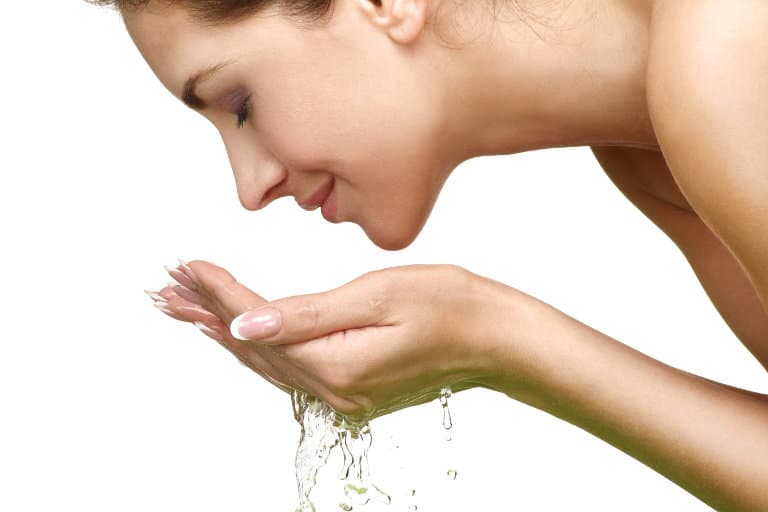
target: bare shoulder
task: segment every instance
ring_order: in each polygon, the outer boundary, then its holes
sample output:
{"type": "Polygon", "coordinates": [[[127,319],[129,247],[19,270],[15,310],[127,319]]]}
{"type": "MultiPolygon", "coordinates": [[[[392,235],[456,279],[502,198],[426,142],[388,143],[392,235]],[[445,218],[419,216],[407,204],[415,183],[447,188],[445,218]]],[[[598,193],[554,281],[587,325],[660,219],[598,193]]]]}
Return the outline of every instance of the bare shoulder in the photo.
{"type": "MultiPolygon", "coordinates": [[[[743,57],[729,53],[730,44],[756,44],[765,48],[765,23],[768,18],[768,4],[763,0],[740,0],[736,2],[729,0],[655,0],[652,13],[651,40],[656,57],[663,55],[667,51],[678,51],[674,48],[680,43],[689,51],[689,55],[698,54],[705,58],[710,50],[717,50],[736,58],[743,57]]],[[[709,56],[717,57],[717,53],[709,56]]]]}
{"type": "Polygon", "coordinates": [[[750,143],[758,136],[765,146],[767,133],[750,130],[765,128],[768,98],[768,3],[764,0],[658,0],[653,10],[646,77],[646,87],[649,110],[662,150],[682,148],[673,146],[674,142],[683,141],[690,144],[693,134],[711,142],[708,137],[718,137],[721,143],[729,143],[728,149],[740,139],[750,143]]]}
{"type": "Polygon", "coordinates": [[[748,274],[768,312],[768,155],[768,31],[768,2],[761,0],[659,0],[653,12],[646,83],[649,111],[657,138],[671,173],[693,209],[735,256],[748,274]]]}
{"type": "MultiPolygon", "coordinates": [[[[748,122],[751,113],[737,110],[746,105],[767,108],[768,98],[768,2],[761,0],[657,0],[652,17],[646,82],[650,112],[655,125],[659,122],[666,136],[675,127],[686,133],[690,125],[674,126],[675,117],[669,113],[679,114],[682,109],[691,110],[691,114],[709,113],[713,117],[702,121],[729,121],[742,114],[740,121],[748,122]]],[[[685,116],[679,123],[687,123],[685,116]]]]}

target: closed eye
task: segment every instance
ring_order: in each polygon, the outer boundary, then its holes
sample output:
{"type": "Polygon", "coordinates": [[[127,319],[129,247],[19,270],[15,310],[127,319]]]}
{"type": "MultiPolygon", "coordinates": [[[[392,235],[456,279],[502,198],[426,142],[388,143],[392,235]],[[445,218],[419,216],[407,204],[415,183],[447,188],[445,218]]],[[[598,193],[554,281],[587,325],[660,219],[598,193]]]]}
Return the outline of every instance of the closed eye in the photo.
{"type": "Polygon", "coordinates": [[[251,96],[248,96],[243,102],[236,113],[237,119],[237,127],[242,128],[247,122],[250,116],[251,112],[251,96]]]}

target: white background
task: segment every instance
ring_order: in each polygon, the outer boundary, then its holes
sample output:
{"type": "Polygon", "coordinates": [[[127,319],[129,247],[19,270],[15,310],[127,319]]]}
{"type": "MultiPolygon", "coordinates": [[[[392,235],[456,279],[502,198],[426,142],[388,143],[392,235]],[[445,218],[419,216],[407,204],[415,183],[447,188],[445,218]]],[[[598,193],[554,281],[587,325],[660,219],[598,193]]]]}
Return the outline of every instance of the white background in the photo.
{"type": "MultiPolygon", "coordinates": [[[[216,261],[268,298],[330,289],[374,268],[413,263],[455,263],[528,292],[604,332],[670,364],[733,385],[768,392],[765,373],[724,325],[676,248],[615,190],[584,147],[469,160],[454,172],[418,241],[397,254],[376,249],[353,224],[334,226],[283,198],[263,212],[246,212],[239,205],[223,148],[213,128],[166,93],[145,65],[114,14],[76,0],[10,2],[0,18],[1,79],[0,176],[2,327],[0,338],[0,511],[45,511],[292,511],[296,501],[292,461],[298,433],[287,396],[265,383],[193,327],[175,322],[156,311],[141,290],[161,287],[167,279],[162,267],[177,257],[216,261]]],[[[415,487],[419,511],[515,510],[538,511],[701,511],[709,508],[646,467],[579,429],[493,392],[472,389],[450,401],[457,432],[449,445],[442,440],[440,406],[434,402],[374,421],[373,473],[397,501],[387,510],[407,510],[402,494],[415,487]],[[459,479],[450,483],[442,475],[449,466],[458,469],[459,479]]],[[[325,475],[320,487],[334,488],[333,476],[325,475]]]]}

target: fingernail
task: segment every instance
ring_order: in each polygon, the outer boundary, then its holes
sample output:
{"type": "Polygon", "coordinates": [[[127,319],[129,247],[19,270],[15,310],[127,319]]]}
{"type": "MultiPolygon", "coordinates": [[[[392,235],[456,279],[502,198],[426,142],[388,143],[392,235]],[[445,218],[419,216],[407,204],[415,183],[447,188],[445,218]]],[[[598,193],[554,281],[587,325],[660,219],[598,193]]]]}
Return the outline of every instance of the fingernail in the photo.
{"type": "Polygon", "coordinates": [[[187,300],[196,304],[201,305],[203,301],[201,296],[197,292],[190,290],[184,286],[179,284],[169,283],[169,285],[175,293],[176,293],[181,297],[187,300]]]}
{"type": "Polygon", "coordinates": [[[201,322],[194,322],[194,324],[202,333],[211,338],[219,342],[223,341],[224,337],[218,330],[216,330],[201,322]]]}
{"type": "Polygon", "coordinates": [[[199,287],[200,285],[200,280],[192,269],[185,261],[180,258],[176,258],[179,264],[178,269],[186,275],[199,287]]]}
{"type": "Polygon", "coordinates": [[[264,338],[276,334],[281,329],[281,319],[280,312],[273,308],[266,308],[253,311],[248,311],[235,318],[230,325],[230,331],[233,337],[244,341],[264,338]]]}
{"type": "Polygon", "coordinates": [[[172,278],[182,285],[193,291],[197,291],[198,289],[196,283],[188,276],[182,271],[167,265],[164,268],[172,278]]]}
{"type": "Polygon", "coordinates": [[[150,290],[144,290],[144,294],[145,293],[154,300],[158,302],[167,302],[167,300],[158,293],[158,292],[150,290]]]}
{"type": "Polygon", "coordinates": [[[153,305],[158,309],[163,312],[167,314],[171,314],[172,310],[167,306],[167,303],[157,302],[156,301],[153,305]]]}
{"type": "Polygon", "coordinates": [[[157,302],[153,304],[156,308],[165,314],[177,320],[184,320],[184,317],[180,315],[174,311],[169,308],[166,303],[157,302]]]}

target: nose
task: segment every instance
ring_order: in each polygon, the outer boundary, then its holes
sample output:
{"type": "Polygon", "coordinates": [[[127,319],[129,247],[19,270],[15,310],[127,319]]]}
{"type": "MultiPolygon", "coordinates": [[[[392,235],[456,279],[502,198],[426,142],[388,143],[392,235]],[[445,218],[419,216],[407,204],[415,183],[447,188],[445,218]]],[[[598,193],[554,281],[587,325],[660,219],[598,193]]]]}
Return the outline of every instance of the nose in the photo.
{"type": "Polygon", "coordinates": [[[250,143],[229,144],[225,141],[228,156],[235,180],[239,201],[246,210],[253,211],[260,209],[273,200],[288,193],[277,188],[287,181],[288,172],[278,160],[259,144],[250,143]]]}

